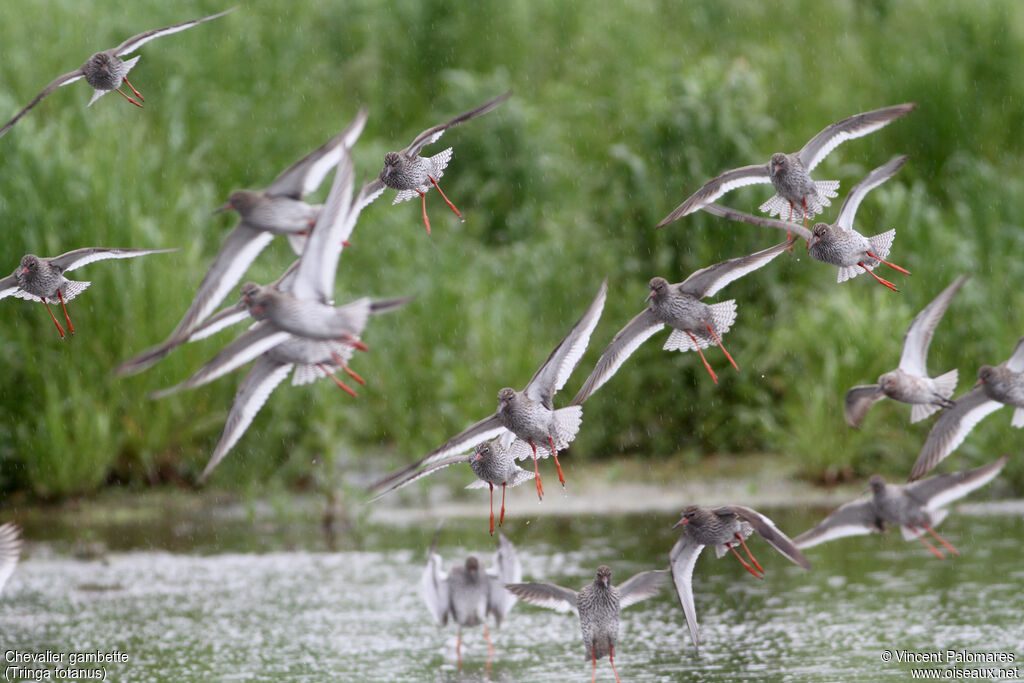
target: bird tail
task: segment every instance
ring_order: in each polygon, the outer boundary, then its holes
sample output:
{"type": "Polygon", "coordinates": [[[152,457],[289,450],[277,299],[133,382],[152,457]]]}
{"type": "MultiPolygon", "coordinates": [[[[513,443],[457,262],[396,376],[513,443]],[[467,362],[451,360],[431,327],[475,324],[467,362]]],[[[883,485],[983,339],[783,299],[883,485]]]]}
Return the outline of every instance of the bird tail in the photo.
{"type": "MultiPolygon", "coordinates": [[[[892,229],[884,233],[868,238],[871,246],[872,253],[881,258],[887,258],[894,240],[896,230],[892,229]]],[[[864,263],[871,268],[877,264],[877,260],[872,264],[864,263]]]]}
{"type": "Polygon", "coordinates": [[[1016,408],[1012,417],[1011,426],[1018,428],[1024,427],[1024,408],[1016,408]]]}
{"type": "Polygon", "coordinates": [[[92,283],[88,281],[68,281],[64,286],[62,292],[65,302],[70,301],[86,290],[92,283]]]}
{"type": "MultiPolygon", "coordinates": [[[[676,350],[682,352],[707,348],[716,344],[714,340],[706,331],[702,333],[693,333],[693,339],[689,332],[673,329],[662,349],[671,351],[676,350]],[[694,338],[698,341],[695,345],[694,338]]],[[[712,319],[712,324],[719,338],[729,331],[737,315],[737,306],[735,300],[730,300],[714,304],[709,306],[712,319]]]]}
{"type": "MultiPolygon", "coordinates": [[[[934,378],[936,388],[936,392],[942,399],[949,400],[955,390],[958,379],[958,370],[954,369],[938,377],[934,378]]],[[[926,418],[943,407],[942,401],[923,404],[914,404],[912,409],[910,422],[914,423],[926,418]]]]}

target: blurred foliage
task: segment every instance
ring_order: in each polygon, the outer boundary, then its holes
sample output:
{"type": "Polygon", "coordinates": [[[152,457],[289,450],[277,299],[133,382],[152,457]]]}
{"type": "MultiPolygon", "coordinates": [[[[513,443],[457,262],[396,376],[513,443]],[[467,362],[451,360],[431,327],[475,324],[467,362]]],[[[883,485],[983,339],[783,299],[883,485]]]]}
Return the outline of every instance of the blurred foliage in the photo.
{"type": "MultiPolygon", "coordinates": [[[[193,480],[216,442],[241,375],[155,403],[146,394],[187,377],[231,337],[229,332],[179,350],[144,375],[116,380],[111,371],[121,361],[164,338],[176,323],[234,219],[209,213],[235,188],[258,188],[343,127],[363,104],[371,117],[355,152],[358,177],[376,175],[385,152],[405,145],[421,130],[513,87],[516,95],[497,111],[449,132],[441,141],[456,148],[443,187],[468,218],[460,224],[434,192],[427,196],[435,232],[425,235],[415,201],[391,207],[391,191],[364,213],[339,269],[337,297],[417,295],[406,309],[374,320],[354,366],[369,382],[355,401],[325,381],[309,387],[280,386],[213,479],[215,487],[307,482],[316,463],[344,460],[344,467],[374,473],[412,460],[494,409],[497,388],[523,385],[586,306],[606,274],[611,294],[589,351],[560,399],[567,402],[613,334],[640,309],[653,274],[679,281],[697,268],[767,247],[782,235],[697,214],[656,232],[651,227],[705,180],[727,168],[766,160],[774,151],[794,151],[825,125],[857,112],[910,100],[920,109],[876,134],[844,144],[821,165],[818,178],[840,178],[844,190],[894,154],[911,154],[911,162],[863,203],[856,222],[865,235],[897,228],[892,258],[914,274],[891,276],[903,291],[895,295],[865,276],[837,286],[834,269],[810,260],[802,247],[728,287],[717,298],[739,301],[739,318],[724,342],[741,367],[736,374],[717,348],[707,354],[721,381],[713,385],[696,355],[663,352],[664,333],[647,343],[586,406],[586,419],[568,462],[621,456],[685,461],[718,453],[777,452],[813,479],[908,472],[931,424],[908,425],[909,407],[885,401],[874,408],[859,431],[849,430],[842,417],[842,393],[897,365],[905,329],[916,313],[961,272],[974,273],[937,330],[928,361],[933,374],[958,367],[964,392],[981,364],[1003,362],[1024,332],[1021,131],[1024,118],[1024,5],[1001,2],[717,2],[537,3],[484,0],[473,3],[252,1],[225,18],[145,45],[131,79],[147,98],[142,111],[110,94],[88,109],[89,87],[79,82],[52,93],[1,140],[0,207],[6,273],[25,252],[52,255],[87,245],[182,249],[172,254],[92,264],[73,274],[94,284],[69,308],[79,334],[61,343],[42,306],[11,299],[0,304],[0,489],[51,497],[87,492],[108,482],[135,484],[193,480]]],[[[47,0],[0,5],[0,111],[12,114],[53,78],[135,33],[221,10],[212,0],[173,4],[141,0],[113,12],[97,2],[47,0]]],[[[1022,440],[1005,409],[981,423],[942,469],[964,469],[1011,450],[1022,440]]],[[[280,239],[255,263],[248,276],[268,282],[293,260],[280,239]]],[[[761,185],[729,194],[728,204],[754,212],[769,190],[761,185]]],[[[1013,457],[1005,475],[1024,490],[1024,458],[1013,457]]]]}

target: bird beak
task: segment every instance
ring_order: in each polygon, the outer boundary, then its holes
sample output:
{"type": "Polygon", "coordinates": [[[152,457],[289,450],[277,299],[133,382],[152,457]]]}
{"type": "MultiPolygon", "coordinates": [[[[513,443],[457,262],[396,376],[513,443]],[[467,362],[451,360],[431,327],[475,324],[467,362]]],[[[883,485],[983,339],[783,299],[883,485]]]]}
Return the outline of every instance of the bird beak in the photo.
{"type": "Polygon", "coordinates": [[[649,301],[656,296],[656,292],[655,290],[651,290],[647,297],[644,300],[645,305],[649,301]]]}
{"type": "Polygon", "coordinates": [[[232,210],[232,206],[230,202],[226,202],[225,204],[219,207],[212,212],[215,215],[227,211],[232,210]]]}
{"type": "Polygon", "coordinates": [[[682,517],[677,523],[673,525],[672,529],[674,530],[684,525],[688,522],[688,518],[682,517]]]}
{"type": "Polygon", "coordinates": [[[24,269],[23,267],[22,273],[23,275],[28,273],[29,271],[29,270],[26,266],[24,269]]]}
{"type": "Polygon", "coordinates": [[[476,461],[482,460],[483,459],[483,455],[481,454],[477,454],[474,458],[473,460],[476,461]]]}
{"type": "Polygon", "coordinates": [[[386,165],[384,169],[383,177],[388,178],[394,169],[394,165],[386,165]]]}

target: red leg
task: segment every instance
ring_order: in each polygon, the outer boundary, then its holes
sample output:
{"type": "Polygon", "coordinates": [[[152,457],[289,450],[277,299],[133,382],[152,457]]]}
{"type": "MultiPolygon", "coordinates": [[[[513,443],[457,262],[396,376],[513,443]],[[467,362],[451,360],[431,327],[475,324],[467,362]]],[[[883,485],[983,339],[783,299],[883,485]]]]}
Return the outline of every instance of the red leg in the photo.
{"type": "Polygon", "coordinates": [[[732,357],[727,350],[726,350],[719,337],[713,330],[710,325],[706,324],[706,327],[714,340],[721,349],[725,354],[731,365],[738,371],[738,367],[732,357]]]}
{"type": "Polygon", "coordinates": [[[934,530],[930,525],[923,523],[922,525],[924,529],[950,551],[954,555],[959,555],[958,550],[945,539],[934,531],[934,530]]]}
{"type": "Polygon", "coordinates": [[[462,666],[461,651],[461,627],[458,632],[457,639],[457,660],[460,671],[462,666]]]}
{"type": "Polygon", "coordinates": [[[595,651],[591,645],[592,665],[592,683],[595,683],[596,679],[596,660],[595,651]]]}
{"type": "Polygon", "coordinates": [[[449,207],[455,214],[455,215],[461,219],[463,218],[462,214],[459,211],[447,197],[441,189],[438,184],[436,180],[432,177],[428,176],[431,182],[435,187],[441,195],[449,207]]]}
{"type": "Polygon", "coordinates": [[[737,533],[738,534],[734,534],[741,544],[750,560],[756,568],[761,574],[764,574],[764,570],[754,557],[745,542],[745,541],[741,535],[737,533]]]}
{"type": "Polygon", "coordinates": [[[493,656],[495,651],[491,640],[489,636],[489,632],[487,628],[486,624],[484,624],[484,629],[485,639],[488,645],[489,651],[489,656],[493,656]]]}
{"type": "Polygon", "coordinates": [[[322,364],[317,364],[317,367],[321,369],[327,376],[331,378],[338,387],[353,397],[358,397],[355,391],[343,383],[328,369],[322,364]]]}
{"type": "Polygon", "coordinates": [[[556,464],[558,474],[561,485],[565,488],[565,480],[557,455],[557,451],[553,442],[553,439],[549,433],[549,442],[551,450],[554,460],[556,464]]]}
{"type": "Polygon", "coordinates": [[[336,354],[332,352],[332,358],[351,378],[362,385],[366,385],[365,380],[359,375],[352,370],[350,368],[345,361],[336,354]]]}
{"type": "Polygon", "coordinates": [[[939,549],[938,549],[925,538],[923,532],[919,532],[915,527],[907,525],[907,528],[911,530],[913,533],[918,534],[917,538],[922,541],[927,548],[940,559],[945,559],[945,557],[939,549]]]}
{"type": "Polygon", "coordinates": [[[139,91],[136,90],[126,77],[124,77],[123,80],[129,87],[132,91],[138,98],[139,100],[144,102],[144,98],[139,91]]]}
{"type": "Polygon", "coordinates": [[[757,578],[763,578],[760,574],[743,559],[735,549],[735,547],[730,545],[729,549],[737,558],[745,569],[746,569],[757,578]]]}
{"type": "Polygon", "coordinates": [[[612,669],[616,679],[617,683],[621,683],[621,679],[620,679],[614,664],[614,646],[610,646],[609,657],[612,669]]]}
{"type": "Polygon", "coordinates": [[[493,494],[494,490],[493,484],[489,482],[490,496],[490,521],[489,530],[491,535],[493,536],[494,530],[493,498],[493,494]]]}
{"type": "Polygon", "coordinates": [[[65,316],[68,328],[68,332],[73,335],[75,332],[73,325],[69,317],[66,307],[65,301],[63,297],[62,293],[59,288],[57,292],[65,316]]]}
{"type": "Polygon", "coordinates": [[[366,352],[369,350],[367,345],[352,335],[345,334],[340,337],[338,341],[349,345],[358,350],[366,352]]]}
{"type": "Polygon", "coordinates": [[[143,105],[130,96],[125,93],[119,89],[115,90],[124,97],[130,102],[136,106],[141,108],[143,105]]]}
{"type": "Polygon", "coordinates": [[[870,251],[864,252],[869,256],[894,269],[904,274],[910,275],[911,273],[907,270],[895,264],[885,260],[879,257],[870,251]]]}
{"type": "Polygon", "coordinates": [[[532,442],[528,442],[533,450],[533,457],[535,469],[535,474],[536,486],[539,500],[542,500],[543,496],[543,489],[541,479],[539,472],[537,451],[535,446],[532,442]]]}
{"type": "Polygon", "coordinates": [[[862,262],[858,262],[857,266],[858,265],[862,267],[865,271],[873,277],[881,284],[894,291],[899,291],[897,287],[892,283],[878,276],[872,271],[865,266],[862,262]]]}
{"type": "Polygon", "coordinates": [[[706,369],[709,373],[714,383],[717,384],[717,377],[716,375],[707,361],[696,339],[692,333],[688,332],[687,333],[693,341],[696,349],[702,360],[706,369]]]}
{"type": "Polygon", "coordinates": [[[427,216],[425,201],[425,193],[417,190],[421,197],[422,203],[422,215],[426,229],[426,231],[429,235],[431,233],[431,229],[428,217],[427,216]]]}
{"type": "Polygon", "coordinates": [[[65,333],[63,329],[59,324],[55,316],[50,308],[48,303],[43,296],[42,300],[47,309],[50,314],[53,321],[58,330],[61,339],[65,339],[65,333]]]}
{"type": "Polygon", "coordinates": [[[502,483],[502,498],[500,514],[499,522],[499,526],[503,525],[503,520],[505,512],[505,497],[506,483],[502,483]]]}

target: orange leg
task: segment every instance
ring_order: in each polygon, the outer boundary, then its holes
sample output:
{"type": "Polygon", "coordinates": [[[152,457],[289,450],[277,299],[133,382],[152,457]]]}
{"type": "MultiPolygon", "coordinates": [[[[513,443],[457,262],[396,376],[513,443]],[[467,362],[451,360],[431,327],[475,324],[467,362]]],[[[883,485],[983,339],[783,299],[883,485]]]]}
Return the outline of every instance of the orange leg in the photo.
{"type": "Polygon", "coordinates": [[[489,632],[485,623],[484,628],[484,633],[486,641],[488,645],[489,651],[489,656],[493,656],[495,651],[491,640],[489,636],[489,632]]]}
{"type": "Polygon", "coordinates": [[[57,292],[65,316],[68,328],[68,332],[73,335],[75,331],[66,309],[66,304],[61,292],[59,288],[57,292]]]}
{"type": "Polygon", "coordinates": [[[557,451],[553,442],[553,439],[549,433],[549,442],[551,450],[554,460],[556,464],[558,474],[561,485],[565,488],[565,480],[557,455],[557,451]]]}
{"type": "Polygon", "coordinates": [[[904,274],[910,275],[911,273],[907,270],[895,264],[885,260],[879,257],[870,251],[864,252],[869,256],[894,269],[904,274]]]}
{"type": "Polygon", "coordinates": [[[505,497],[506,483],[502,483],[502,498],[500,514],[499,522],[499,526],[503,525],[503,520],[505,512],[505,497]]]}
{"type": "Polygon", "coordinates": [[[461,651],[461,627],[458,632],[457,639],[457,660],[460,671],[462,666],[461,651]]]}
{"type": "Polygon", "coordinates": [[[491,535],[493,536],[494,530],[493,498],[494,489],[493,484],[489,482],[488,484],[490,489],[490,523],[489,530],[491,535]]]}
{"type": "Polygon", "coordinates": [[[592,683],[595,683],[596,679],[596,656],[593,647],[591,647],[592,665],[592,683]]]}
{"type": "Polygon", "coordinates": [[[702,360],[706,369],[709,373],[714,383],[717,384],[717,377],[716,375],[707,361],[696,339],[692,333],[688,332],[687,333],[693,341],[696,349],[702,360]]]}
{"type": "Polygon", "coordinates": [[[755,576],[757,578],[763,578],[760,574],[743,559],[735,549],[734,546],[729,545],[729,549],[737,558],[745,569],[755,576]]]}
{"type": "Polygon", "coordinates": [[[141,108],[143,105],[130,96],[125,93],[119,89],[115,90],[124,97],[130,102],[136,106],[141,108]]]}
{"type": "Polygon", "coordinates": [[[922,527],[944,546],[954,555],[959,555],[958,550],[945,539],[941,535],[937,534],[931,526],[923,522],[922,527]]]}
{"type": "Polygon", "coordinates": [[[347,344],[358,350],[365,352],[369,350],[367,345],[352,335],[344,334],[339,339],[340,342],[347,344]]]}
{"type": "Polygon", "coordinates": [[[436,180],[432,177],[428,176],[431,182],[435,187],[441,195],[449,207],[455,214],[455,215],[461,219],[463,218],[462,214],[459,211],[447,197],[441,189],[438,184],[436,180]]]}
{"type": "Polygon", "coordinates": [[[734,534],[741,544],[750,560],[760,573],[764,575],[764,570],[754,557],[745,542],[745,541],[741,535],[737,533],[738,534],[734,534]]]}
{"type": "Polygon", "coordinates": [[[535,469],[535,474],[536,486],[539,500],[542,500],[543,496],[543,489],[541,479],[539,472],[537,451],[535,446],[532,442],[528,442],[533,450],[533,457],[535,469]]]}
{"type": "Polygon", "coordinates": [[[144,98],[139,91],[136,90],[133,85],[129,82],[126,76],[123,80],[129,87],[132,91],[138,98],[139,100],[144,102],[144,98]]]}
{"type": "MultiPolygon", "coordinates": [[[[790,207],[790,213],[789,218],[787,222],[792,222],[793,215],[794,211],[794,206],[791,200],[789,203],[790,207]]],[[[791,232],[787,230],[787,241],[791,240],[791,232]]],[[[789,253],[792,253],[792,244],[789,248],[789,253]]]]}
{"type": "Polygon", "coordinates": [[[55,316],[50,308],[48,303],[43,296],[42,300],[47,309],[50,314],[53,321],[58,330],[61,339],[65,339],[65,333],[63,328],[59,324],[55,316]]]}
{"type": "Polygon", "coordinates": [[[431,229],[429,220],[427,216],[425,201],[425,193],[418,190],[416,191],[420,194],[422,202],[422,215],[426,229],[426,231],[429,235],[431,233],[431,229]]]}
{"type": "Polygon", "coordinates": [[[858,262],[857,266],[858,265],[862,267],[866,272],[876,279],[879,283],[888,288],[894,291],[899,291],[897,287],[892,283],[878,276],[872,271],[865,266],[862,262],[858,262]]]}
{"type": "Polygon", "coordinates": [[[614,646],[610,646],[609,658],[612,669],[616,679],[617,683],[621,683],[621,679],[620,679],[614,664],[614,646]]]}
{"type": "Polygon", "coordinates": [[[321,369],[325,374],[331,378],[338,387],[353,397],[358,397],[355,391],[343,383],[327,368],[322,364],[317,364],[317,367],[321,369]]]}
{"type": "Polygon", "coordinates": [[[906,527],[916,534],[921,533],[916,537],[923,542],[928,549],[940,559],[945,559],[945,557],[940,550],[933,545],[924,537],[923,532],[919,532],[915,527],[909,525],[906,527]]]}
{"type": "Polygon", "coordinates": [[[727,350],[726,350],[719,337],[711,327],[711,326],[706,324],[706,327],[714,340],[721,349],[725,354],[731,365],[738,371],[738,367],[732,357],[727,350]]]}

